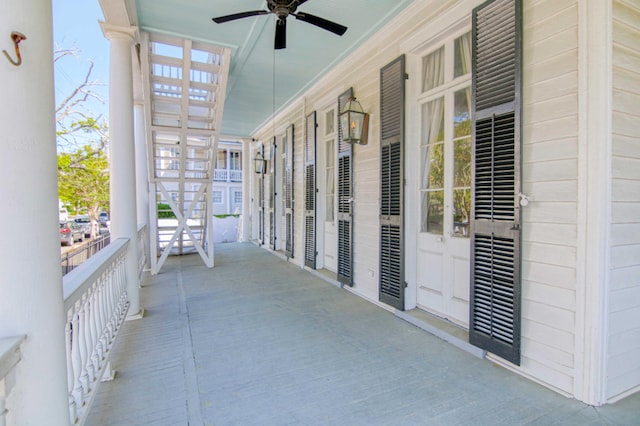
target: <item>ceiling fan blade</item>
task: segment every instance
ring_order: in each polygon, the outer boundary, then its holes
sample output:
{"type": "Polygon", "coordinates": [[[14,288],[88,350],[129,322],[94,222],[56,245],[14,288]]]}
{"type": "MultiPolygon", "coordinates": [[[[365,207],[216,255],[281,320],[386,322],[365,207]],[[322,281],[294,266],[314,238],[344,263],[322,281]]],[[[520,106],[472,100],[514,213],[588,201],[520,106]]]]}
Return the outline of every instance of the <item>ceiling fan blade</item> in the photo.
{"type": "Polygon", "coordinates": [[[317,16],[306,13],[300,12],[293,15],[298,19],[326,30],[341,36],[347,31],[347,27],[341,25],[336,23],[317,16]]]}
{"type": "Polygon", "coordinates": [[[268,14],[272,12],[261,10],[257,10],[253,11],[250,11],[233,14],[217,17],[211,19],[216,23],[223,23],[239,19],[254,16],[268,14]]]}
{"type": "Polygon", "coordinates": [[[276,21],[275,36],[274,49],[282,49],[286,48],[286,18],[284,19],[279,19],[276,21]]]}
{"type": "Polygon", "coordinates": [[[307,1],[309,0],[298,0],[297,5],[298,6],[299,6],[306,2],[307,1]]]}

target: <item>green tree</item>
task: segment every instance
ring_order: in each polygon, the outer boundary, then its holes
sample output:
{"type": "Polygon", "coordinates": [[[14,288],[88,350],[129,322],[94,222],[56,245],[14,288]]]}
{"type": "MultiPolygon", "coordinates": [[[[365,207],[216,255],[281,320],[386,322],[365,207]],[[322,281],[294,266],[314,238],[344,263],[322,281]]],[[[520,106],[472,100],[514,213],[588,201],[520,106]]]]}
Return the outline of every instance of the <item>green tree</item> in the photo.
{"type": "Polygon", "coordinates": [[[101,208],[109,205],[109,177],[108,160],[103,147],[90,145],[85,145],[70,153],[63,152],[58,154],[57,158],[58,166],[58,185],[59,197],[63,202],[79,208],[86,208],[92,223],[92,234],[95,234],[95,226],[101,208]]]}

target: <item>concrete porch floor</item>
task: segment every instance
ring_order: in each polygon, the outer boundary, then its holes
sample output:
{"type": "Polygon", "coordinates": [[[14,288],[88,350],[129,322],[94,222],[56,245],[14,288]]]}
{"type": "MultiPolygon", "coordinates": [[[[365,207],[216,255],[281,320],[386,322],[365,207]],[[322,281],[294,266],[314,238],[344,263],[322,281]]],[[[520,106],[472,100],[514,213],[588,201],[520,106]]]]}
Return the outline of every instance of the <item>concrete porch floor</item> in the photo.
{"type": "Polygon", "coordinates": [[[198,255],[170,257],[159,276],[147,277],[141,292],[141,304],[146,310],[144,319],[125,323],[110,357],[117,379],[100,385],[86,424],[103,426],[110,425],[461,425],[640,424],[640,394],[611,405],[595,408],[567,398],[454,347],[382,309],[303,270],[249,243],[217,244],[215,269],[206,269],[198,255]]]}

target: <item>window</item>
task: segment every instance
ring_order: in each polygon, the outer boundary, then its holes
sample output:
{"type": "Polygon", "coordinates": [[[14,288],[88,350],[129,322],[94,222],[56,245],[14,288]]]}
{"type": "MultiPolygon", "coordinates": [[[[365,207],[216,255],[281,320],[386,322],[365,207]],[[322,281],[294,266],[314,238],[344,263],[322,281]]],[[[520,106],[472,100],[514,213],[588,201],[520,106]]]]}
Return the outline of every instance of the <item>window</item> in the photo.
{"type": "Polygon", "coordinates": [[[223,204],[223,192],[218,190],[214,190],[213,192],[212,190],[212,198],[213,204],[223,204]]]}
{"type": "Polygon", "coordinates": [[[470,89],[471,37],[469,32],[427,54],[422,60],[421,133],[421,231],[441,235],[445,234],[456,237],[469,237],[469,226],[471,203],[471,93],[470,89]]]}
{"type": "Polygon", "coordinates": [[[233,203],[237,205],[242,205],[242,200],[243,202],[242,195],[242,191],[234,191],[233,194],[233,203]]]}
{"type": "Polygon", "coordinates": [[[230,170],[242,170],[242,164],[241,153],[239,152],[231,151],[229,152],[230,158],[230,170]]]}
{"type": "Polygon", "coordinates": [[[336,110],[332,109],[325,113],[325,135],[328,135],[333,133],[336,131],[335,126],[335,111],[336,110]]]}
{"type": "Polygon", "coordinates": [[[225,169],[227,168],[226,159],[227,151],[225,150],[218,150],[216,159],[216,163],[215,168],[218,169],[225,169]]]}

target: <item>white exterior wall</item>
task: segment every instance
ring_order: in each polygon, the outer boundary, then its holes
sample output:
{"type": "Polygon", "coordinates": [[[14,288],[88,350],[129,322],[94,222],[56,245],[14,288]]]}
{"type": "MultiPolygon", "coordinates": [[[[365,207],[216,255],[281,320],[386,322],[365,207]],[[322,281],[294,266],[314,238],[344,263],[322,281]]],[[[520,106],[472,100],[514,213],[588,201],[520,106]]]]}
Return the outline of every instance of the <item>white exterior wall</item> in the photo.
{"type": "MultiPolygon", "coordinates": [[[[305,130],[304,100],[296,102],[284,111],[278,118],[276,125],[276,134],[278,143],[277,154],[277,167],[282,168],[283,164],[282,160],[283,146],[280,142],[288,127],[293,123],[294,129],[294,189],[293,193],[294,201],[294,255],[290,261],[300,266],[304,265],[304,150],[305,130]]],[[[273,138],[273,124],[269,123],[261,132],[255,135],[254,139],[264,144],[265,158],[270,158],[272,136],[273,138]]],[[[277,222],[276,226],[280,228],[276,231],[279,237],[278,248],[284,251],[285,235],[281,218],[282,214],[282,202],[276,205],[277,222]]],[[[255,174],[256,178],[256,186],[253,191],[252,197],[254,198],[255,214],[252,224],[256,238],[258,234],[259,224],[258,195],[259,175],[255,174]]],[[[265,246],[268,246],[270,234],[270,226],[268,213],[265,213],[265,246]]],[[[265,202],[268,207],[270,186],[269,175],[265,173],[265,202]]],[[[282,177],[280,173],[281,169],[277,174],[282,177]]]]}
{"type": "Polygon", "coordinates": [[[532,199],[522,210],[522,350],[521,371],[572,395],[575,361],[578,224],[577,202],[578,190],[579,111],[578,91],[578,2],[574,0],[541,0],[523,2],[523,78],[522,191],[532,199]]]}
{"type": "Polygon", "coordinates": [[[613,4],[613,66],[612,75],[613,89],[612,96],[613,108],[612,115],[613,129],[612,187],[610,239],[611,250],[610,259],[610,276],[608,317],[607,372],[605,392],[607,399],[623,396],[626,392],[640,387],[640,133],[637,126],[640,121],[640,2],[631,0],[615,0],[613,4]]]}
{"type": "MultiPolygon", "coordinates": [[[[590,373],[597,368],[587,353],[601,351],[598,340],[585,337],[585,332],[592,324],[605,322],[604,318],[584,321],[593,311],[586,299],[593,292],[586,287],[594,283],[585,279],[589,263],[603,259],[587,259],[585,246],[589,232],[585,194],[590,187],[584,153],[593,150],[583,132],[585,117],[581,104],[591,98],[581,95],[580,68],[585,61],[581,39],[589,30],[581,19],[584,5],[580,0],[524,0],[523,5],[523,62],[522,173],[523,193],[530,197],[530,204],[522,209],[522,356],[520,368],[491,356],[493,360],[566,395],[588,400],[585,389],[602,384],[590,373]]],[[[327,93],[341,93],[350,87],[366,111],[371,113],[369,145],[354,147],[354,293],[377,303],[379,271],[379,170],[380,163],[379,92],[379,70],[392,60],[427,41],[420,39],[426,27],[456,21],[460,14],[467,16],[471,27],[471,10],[484,1],[417,1],[317,83],[276,120],[277,127],[288,121],[295,126],[295,264],[303,265],[304,235],[304,116],[325,106],[327,93]]],[[[612,396],[640,384],[640,267],[640,148],[637,128],[640,100],[640,49],[637,42],[640,25],[640,9],[634,0],[616,0],[614,94],[613,223],[611,227],[611,275],[608,360],[609,365],[607,395],[612,396]]],[[[266,143],[272,135],[270,122],[256,137],[266,143]]],[[[405,271],[410,272],[416,255],[407,250],[405,271]]],[[[415,289],[415,276],[407,275],[409,290],[415,289]]],[[[415,306],[415,295],[407,294],[407,307],[415,306]]],[[[595,287],[604,288],[606,283],[598,280],[595,287]]],[[[416,220],[405,210],[406,220],[416,220]]]]}

